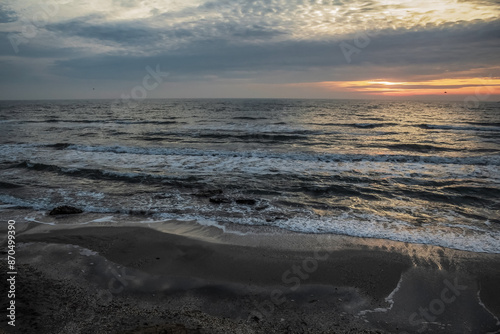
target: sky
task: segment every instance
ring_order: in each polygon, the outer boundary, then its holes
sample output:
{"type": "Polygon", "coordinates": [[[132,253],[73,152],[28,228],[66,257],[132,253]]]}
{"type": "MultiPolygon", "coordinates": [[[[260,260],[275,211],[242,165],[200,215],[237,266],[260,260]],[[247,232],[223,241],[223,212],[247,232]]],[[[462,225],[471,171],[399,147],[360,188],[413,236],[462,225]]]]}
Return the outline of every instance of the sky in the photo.
{"type": "Polygon", "coordinates": [[[391,0],[186,0],[182,1],[138,0],[1,0],[0,5],[0,99],[67,99],[220,98],[335,98],[464,100],[470,103],[500,100],[500,0],[484,0],[397,1],[391,0]]]}

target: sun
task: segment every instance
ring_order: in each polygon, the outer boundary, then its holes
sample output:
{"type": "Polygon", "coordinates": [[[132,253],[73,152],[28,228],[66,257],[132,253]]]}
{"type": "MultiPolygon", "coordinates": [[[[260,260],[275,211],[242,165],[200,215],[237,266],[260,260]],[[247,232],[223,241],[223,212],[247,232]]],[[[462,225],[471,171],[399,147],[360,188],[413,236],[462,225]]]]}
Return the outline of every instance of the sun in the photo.
{"type": "Polygon", "coordinates": [[[403,85],[407,82],[397,82],[381,81],[367,81],[367,83],[374,84],[391,85],[403,85]]]}

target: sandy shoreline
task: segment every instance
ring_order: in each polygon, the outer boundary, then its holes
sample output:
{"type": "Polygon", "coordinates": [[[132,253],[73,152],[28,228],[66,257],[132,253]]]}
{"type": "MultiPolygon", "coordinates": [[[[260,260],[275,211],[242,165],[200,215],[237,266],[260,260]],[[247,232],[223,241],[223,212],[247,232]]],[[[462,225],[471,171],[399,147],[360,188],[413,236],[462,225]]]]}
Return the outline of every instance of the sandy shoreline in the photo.
{"type": "MultiPolygon", "coordinates": [[[[192,233],[168,233],[141,226],[96,226],[53,229],[31,222],[29,228],[18,235],[18,258],[20,290],[18,296],[18,325],[13,332],[3,316],[0,325],[10,333],[36,332],[41,333],[130,333],[134,332],[167,333],[270,333],[375,332],[402,333],[430,332],[452,333],[456,332],[485,333],[500,330],[500,289],[496,281],[500,274],[500,255],[463,252],[436,247],[372,240],[356,239],[348,246],[334,244],[340,238],[293,234],[269,236],[243,235],[224,240],[205,229],[192,233]]],[[[2,270],[6,273],[6,262],[2,261],[2,270]]]]}

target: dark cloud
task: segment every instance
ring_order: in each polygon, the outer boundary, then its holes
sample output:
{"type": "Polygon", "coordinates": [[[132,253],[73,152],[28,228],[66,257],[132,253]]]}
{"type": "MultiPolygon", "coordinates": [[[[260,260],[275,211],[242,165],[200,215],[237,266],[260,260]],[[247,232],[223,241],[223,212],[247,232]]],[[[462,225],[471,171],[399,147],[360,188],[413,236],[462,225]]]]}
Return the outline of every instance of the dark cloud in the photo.
{"type": "Polygon", "coordinates": [[[141,47],[145,45],[153,47],[165,41],[171,44],[190,42],[197,43],[217,37],[239,40],[255,39],[265,40],[285,33],[277,29],[255,24],[246,26],[233,22],[199,22],[188,27],[183,24],[178,24],[163,28],[152,28],[143,23],[135,21],[122,21],[110,23],[92,23],[96,18],[80,18],[80,19],[62,22],[54,24],[50,24],[45,27],[47,30],[67,36],[75,36],[97,40],[104,44],[111,42],[128,47],[141,47]]]}
{"type": "MultiPolygon", "coordinates": [[[[318,41],[286,41],[275,43],[263,43],[257,44],[247,43],[248,39],[238,41],[223,39],[197,40],[173,51],[147,56],[134,57],[123,55],[105,55],[57,61],[53,69],[60,75],[80,77],[120,77],[131,68],[144,69],[146,65],[153,66],[160,63],[165,70],[177,76],[199,77],[203,75],[232,76],[237,72],[239,76],[250,77],[264,71],[301,71],[313,68],[339,68],[353,66],[403,67],[418,64],[414,71],[419,72],[426,67],[434,69],[439,66],[445,70],[455,66],[464,69],[498,64],[497,56],[500,50],[499,36],[500,30],[499,21],[461,25],[426,29],[418,31],[403,30],[387,31],[369,37],[370,41],[366,47],[357,49],[358,53],[353,54],[350,65],[339,47],[340,40],[318,41]]],[[[355,47],[354,36],[346,36],[343,41],[355,47]]]]}
{"type": "Polygon", "coordinates": [[[498,63],[497,55],[500,50],[500,20],[489,22],[479,21],[461,25],[453,24],[414,31],[410,30],[389,31],[381,32],[370,37],[370,42],[359,54],[352,57],[354,62],[376,64],[388,64],[401,65],[442,63],[447,64],[451,63],[492,65],[498,63]]]}
{"type": "Polygon", "coordinates": [[[13,22],[17,20],[17,16],[15,12],[9,9],[6,5],[0,4],[0,23],[4,23],[13,22]]]}
{"type": "Polygon", "coordinates": [[[43,43],[36,37],[30,39],[23,36],[23,34],[19,32],[0,32],[0,56],[15,56],[21,58],[47,58],[51,59],[58,58],[66,58],[81,57],[84,52],[83,48],[75,47],[57,47],[43,43]],[[16,53],[13,45],[17,46],[18,53],[16,53]]]}
{"type": "Polygon", "coordinates": [[[80,19],[57,23],[55,24],[50,24],[45,27],[47,30],[60,33],[65,35],[96,39],[105,42],[109,41],[124,44],[146,44],[158,39],[158,32],[138,22],[132,21],[112,23],[89,23],[89,18],[80,18],[80,19]]]}

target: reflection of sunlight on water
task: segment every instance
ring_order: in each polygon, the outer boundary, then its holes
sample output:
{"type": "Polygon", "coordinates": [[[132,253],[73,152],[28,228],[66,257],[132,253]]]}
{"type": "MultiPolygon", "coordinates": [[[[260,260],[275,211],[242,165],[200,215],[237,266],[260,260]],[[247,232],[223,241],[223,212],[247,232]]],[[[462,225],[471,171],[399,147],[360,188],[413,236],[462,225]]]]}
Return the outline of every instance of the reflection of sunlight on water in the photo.
{"type": "Polygon", "coordinates": [[[446,103],[430,105],[423,102],[401,103],[396,105],[391,102],[380,102],[379,108],[371,108],[372,102],[359,102],[359,117],[366,109],[366,117],[373,119],[368,123],[360,124],[352,122],[352,113],[348,102],[343,105],[340,101],[331,105],[331,109],[326,109],[322,112],[307,112],[297,116],[296,123],[306,125],[308,129],[313,131],[324,132],[323,144],[313,148],[316,152],[329,153],[334,149],[336,153],[348,153],[349,145],[345,144],[345,139],[355,140],[361,143],[357,153],[384,154],[409,153],[405,150],[395,150],[398,146],[405,149],[405,145],[418,144],[422,147],[407,146],[412,149],[417,149],[416,153],[425,155],[458,156],[465,154],[470,154],[470,150],[481,148],[484,143],[478,141],[471,122],[483,122],[483,116],[487,118],[491,116],[478,113],[464,112],[460,103],[446,103]],[[395,143],[399,144],[393,148],[379,149],[378,147],[389,147],[395,143]],[[449,131],[455,129],[464,128],[463,132],[449,131]],[[418,119],[423,124],[416,124],[414,119],[418,119]],[[449,128],[452,124],[456,124],[455,128],[449,128]]]}
{"type": "Polygon", "coordinates": [[[363,239],[358,241],[360,245],[368,246],[373,249],[391,251],[400,253],[409,257],[415,267],[422,264],[433,265],[441,271],[443,268],[443,261],[450,265],[455,265],[459,263],[458,259],[466,258],[476,256],[475,253],[471,253],[437,246],[406,243],[389,241],[380,239],[363,239]],[[456,258],[458,262],[454,262],[456,258]]]}

